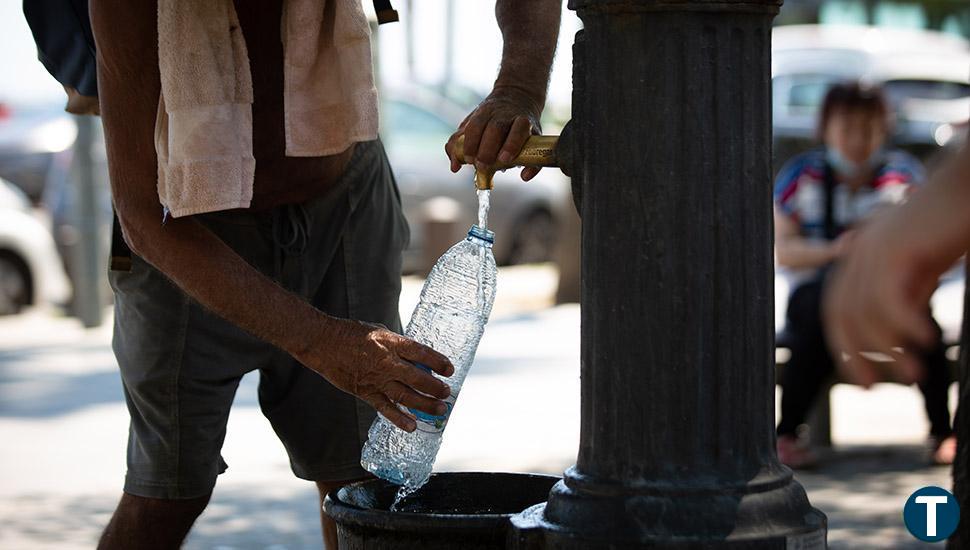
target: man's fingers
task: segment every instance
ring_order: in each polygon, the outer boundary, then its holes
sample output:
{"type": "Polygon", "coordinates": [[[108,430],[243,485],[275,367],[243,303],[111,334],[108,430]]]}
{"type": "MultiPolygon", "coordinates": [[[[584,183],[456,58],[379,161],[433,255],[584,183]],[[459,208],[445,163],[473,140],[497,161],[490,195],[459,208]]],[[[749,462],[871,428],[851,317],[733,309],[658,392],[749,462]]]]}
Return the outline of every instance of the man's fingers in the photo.
{"type": "Polygon", "coordinates": [[[859,354],[859,338],[855,322],[852,318],[852,312],[844,311],[833,317],[830,321],[834,326],[830,334],[834,341],[831,347],[832,357],[843,377],[850,382],[868,388],[878,381],[876,372],[871,362],[859,354]]]}
{"type": "Polygon", "coordinates": [[[907,384],[917,383],[921,381],[925,378],[925,368],[921,360],[911,351],[903,350],[893,354],[895,360],[892,367],[899,382],[907,384]]]}
{"type": "Polygon", "coordinates": [[[532,124],[525,115],[516,117],[504,138],[504,142],[498,155],[498,161],[502,163],[510,163],[519,153],[531,134],[532,130],[532,124]]]}
{"type": "Polygon", "coordinates": [[[459,138],[463,135],[463,131],[460,130],[454,133],[445,144],[445,151],[450,161],[450,168],[453,173],[459,171],[462,165],[461,159],[458,159],[455,153],[456,144],[459,138]]]}
{"type": "Polygon", "coordinates": [[[403,361],[399,361],[400,372],[397,379],[413,389],[425,394],[443,399],[450,396],[451,391],[449,386],[419,366],[403,361]]]}
{"type": "Polygon", "coordinates": [[[521,172],[521,179],[524,181],[529,181],[537,175],[541,171],[541,167],[525,167],[521,172]]]}
{"type": "Polygon", "coordinates": [[[413,432],[416,428],[416,422],[412,417],[405,413],[386,396],[382,394],[368,401],[379,413],[402,430],[409,432],[413,432]]]}
{"type": "Polygon", "coordinates": [[[388,387],[386,394],[391,400],[400,404],[406,407],[416,409],[431,415],[439,416],[447,413],[447,407],[445,403],[437,399],[419,393],[399,382],[392,382],[388,387]]]}
{"type": "Polygon", "coordinates": [[[454,368],[449,358],[429,347],[412,340],[405,340],[405,343],[401,345],[397,351],[400,357],[414,363],[419,363],[429,368],[436,373],[446,377],[451,376],[454,372],[454,368]]]}
{"type": "Polygon", "coordinates": [[[498,157],[499,151],[503,146],[509,134],[511,124],[492,118],[484,130],[478,148],[476,159],[476,165],[493,166],[498,157]]]}
{"type": "Polygon", "coordinates": [[[867,389],[871,388],[878,380],[878,372],[871,361],[858,353],[854,352],[852,353],[846,353],[844,358],[840,352],[840,357],[837,359],[840,365],[839,369],[842,374],[849,382],[863,387],[867,389]]]}
{"type": "Polygon", "coordinates": [[[891,325],[901,341],[897,345],[914,345],[925,348],[931,346],[937,336],[936,332],[925,309],[914,307],[906,302],[899,296],[893,296],[884,301],[883,307],[885,311],[885,322],[891,325]]]}
{"type": "Polygon", "coordinates": [[[464,139],[463,152],[464,160],[477,158],[480,143],[487,124],[489,120],[481,116],[477,115],[470,118],[464,129],[464,139]]]}

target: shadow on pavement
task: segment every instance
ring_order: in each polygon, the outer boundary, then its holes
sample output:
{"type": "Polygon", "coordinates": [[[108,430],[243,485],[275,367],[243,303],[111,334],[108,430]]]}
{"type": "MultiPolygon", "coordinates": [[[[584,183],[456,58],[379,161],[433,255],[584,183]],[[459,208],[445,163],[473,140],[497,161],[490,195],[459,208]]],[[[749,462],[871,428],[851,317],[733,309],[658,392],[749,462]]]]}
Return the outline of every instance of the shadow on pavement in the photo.
{"type": "MultiPolygon", "coordinates": [[[[50,418],[70,414],[92,406],[115,403],[125,404],[119,371],[109,346],[104,344],[73,344],[66,345],[30,346],[0,349],[0,417],[25,418],[50,418]]],[[[257,406],[256,391],[259,377],[251,373],[243,377],[234,406],[257,406]]]]}
{"type": "Polygon", "coordinates": [[[927,485],[936,485],[947,489],[951,487],[950,468],[946,466],[929,466],[926,448],[920,445],[870,446],[842,446],[824,456],[818,469],[796,472],[796,477],[807,490],[812,504],[827,514],[829,522],[829,544],[832,549],[892,548],[896,549],[927,548],[931,546],[916,539],[906,530],[902,517],[903,506],[912,492],[927,485]]]}

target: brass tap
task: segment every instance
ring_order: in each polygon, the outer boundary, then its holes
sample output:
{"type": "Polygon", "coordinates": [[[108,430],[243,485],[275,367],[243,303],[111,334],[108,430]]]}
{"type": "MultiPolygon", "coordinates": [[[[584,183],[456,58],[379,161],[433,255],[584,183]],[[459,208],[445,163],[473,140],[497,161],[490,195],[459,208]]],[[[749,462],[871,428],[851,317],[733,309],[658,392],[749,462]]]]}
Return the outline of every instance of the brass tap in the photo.
{"type": "MultiPolygon", "coordinates": [[[[482,190],[491,190],[493,186],[493,176],[496,171],[516,167],[546,167],[558,165],[557,152],[557,146],[560,136],[533,135],[528,139],[518,155],[508,163],[497,162],[484,171],[476,169],[475,180],[475,188],[482,190]]],[[[474,159],[466,158],[464,154],[464,134],[457,140],[455,155],[463,160],[465,164],[473,164],[474,159]]]]}

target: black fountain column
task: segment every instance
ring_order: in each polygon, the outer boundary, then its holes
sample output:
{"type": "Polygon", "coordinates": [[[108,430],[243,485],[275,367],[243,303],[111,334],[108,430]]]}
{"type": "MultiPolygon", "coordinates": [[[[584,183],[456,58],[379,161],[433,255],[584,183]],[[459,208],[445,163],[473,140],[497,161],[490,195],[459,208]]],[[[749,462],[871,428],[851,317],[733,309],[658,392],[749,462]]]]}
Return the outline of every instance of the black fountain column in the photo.
{"type": "Polygon", "coordinates": [[[565,149],[582,201],[582,425],[578,461],[552,491],[548,502],[514,517],[510,545],[522,548],[825,548],[826,517],[811,506],[802,487],[777,460],[774,448],[774,398],[770,52],[771,23],[781,0],[569,0],[585,25],[575,43],[573,122],[565,149]]]}

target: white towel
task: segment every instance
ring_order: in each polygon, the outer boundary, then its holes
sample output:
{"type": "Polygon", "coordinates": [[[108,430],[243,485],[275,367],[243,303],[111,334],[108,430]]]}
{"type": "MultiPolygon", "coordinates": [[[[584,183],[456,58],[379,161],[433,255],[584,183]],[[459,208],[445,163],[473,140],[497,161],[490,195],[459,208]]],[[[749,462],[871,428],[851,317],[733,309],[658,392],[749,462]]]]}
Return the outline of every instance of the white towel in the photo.
{"type": "MultiPolygon", "coordinates": [[[[158,0],[159,67],[162,87],[156,124],[156,148],[158,156],[158,190],[161,203],[173,217],[249,206],[252,198],[254,174],[252,110],[253,95],[248,53],[232,0],[158,0]]],[[[355,142],[376,139],[378,130],[378,107],[371,60],[369,25],[359,0],[284,0],[281,30],[284,53],[284,119],[287,156],[324,156],[342,152],[355,142]]]]}

